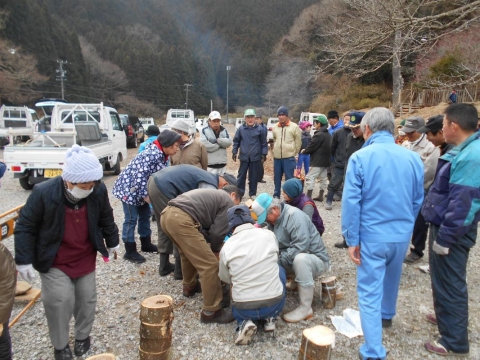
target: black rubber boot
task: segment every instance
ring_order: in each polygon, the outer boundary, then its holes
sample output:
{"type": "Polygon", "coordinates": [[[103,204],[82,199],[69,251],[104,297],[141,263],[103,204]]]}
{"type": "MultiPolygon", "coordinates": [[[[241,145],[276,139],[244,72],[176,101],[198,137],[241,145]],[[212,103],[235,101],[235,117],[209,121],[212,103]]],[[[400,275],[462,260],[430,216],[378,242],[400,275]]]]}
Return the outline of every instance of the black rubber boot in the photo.
{"type": "Polygon", "coordinates": [[[158,250],[157,246],[153,245],[151,242],[151,236],[146,236],[148,237],[140,237],[141,245],[141,251],[144,252],[151,252],[155,253],[159,251],[158,250]]]}
{"type": "Polygon", "coordinates": [[[174,265],[170,263],[169,258],[169,254],[164,253],[160,253],[160,259],[159,272],[160,276],[166,276],[170,274],[170,273],[174,271],[174,265]]]}
{"type": "Polygon", "coordinates": [[[146,260],[143,256],[138,253],[136,247],[136,243],[134,242],[126,242],[124,243],[126,252],[125,251],[124,259],[130,261],[134,263],[142,263],[146,261],[146,260]]]}
{"type": "Polygon", "coordinates": [[[315,198],[313,200],[321,202],[323,202],[324,196],[324,190],[322,190],[324,189],[320,190],[319,195],[315,198]]]}
{"type": "Polygon", "coordinates": [[[57,360],[73,360],[73,355],[69,346],[68,344],[64,349],[60,350],[55,349],[54,352],[54,359],[57,360]]]}
{"type": "Polygon", "coordinates": [[[312,196],[313,190],[308,190],[307,193],[307,197],[312,198],[312,196]]]}
{"type": "Polygon", "coordinates": [[[174,269],[175,267],[174,274],[174,279],[177,280],[183,280],[183,275],[181,265],[181,259],[182,258],[178,257],[176,258],[175,259],[175,264],[174,269]]]}
{"type": "Polygon", "coordinates": [[[334,192],[329,191],[327,195],[327,197],[325,207],[326,210],[332,210],[332,203],[334,195],[334,192]]]}
{"type": "Polygon", "coordinates": [[[75,339],[74,350],[74,355],[78,357],[84,355],[90,348],[90,337],[88,337],[84,340],[79,340],[75,339]]]}

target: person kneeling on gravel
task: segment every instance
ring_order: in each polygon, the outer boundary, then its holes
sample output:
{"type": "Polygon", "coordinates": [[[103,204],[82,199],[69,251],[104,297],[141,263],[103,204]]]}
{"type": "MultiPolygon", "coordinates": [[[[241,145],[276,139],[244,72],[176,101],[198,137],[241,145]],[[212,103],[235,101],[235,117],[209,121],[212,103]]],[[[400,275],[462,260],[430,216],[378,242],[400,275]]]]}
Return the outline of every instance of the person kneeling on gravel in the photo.
{"type": "Polygon", "coordinates": [[[224,245],[220,253],[219,274],[220,279],[226,283],[233,285],[232,295],[233,299],[232,309],[233,315],[238,322],[236,345],[248,345],[258,328],[253,321],[258,320],[264,320],[264,330],[270,332],[275,330],[275,318],[283,309],[286,298],[286,272],[278,263],[279,248],[274,234],[269,230],[257,228],[253,225],[255,222],[251,215],[248,207],[244,205],[238,205],[227,210],[228,222],[232,235],[224,245]]]}
{"type": "Polygon", "coordinates": [[[119,246],[119,234],[114,219],[105,184],[100,181],[103,176],[102,166],[93,152],[87,148],[75,145],[67,151],[62,175],[36,185],[21,212],[14,231],[15,251],[15,260],[18,271],[27,282],[33,282],[36,269],[40,273],[41,283],[41,297],[44,307],[51,341],[54,347],[54,360],[68,360],[73,358],[69,345],[69,324],[73,315],[75,322],[75,339],[74,352],[76,356],[82,356],[90,349],[90,335],[95,317],[97,299],[96,286],[96,265],[97,251],[107,260],[119,246]]]}
{"type": "Polygon", "coordinates": [[[307,214],[295,207],[283,203],[278,199],[274,199],[266,193],[261,193],[252,204],[252,209],[258,217],[258,223],[262,224],[266,221],[272,229],[278,241],[280,250],[279,263],[287,272],[295,274],[295,280],[298,285],[298,291],[300,303],[296,309],[283,315],[284,321],[293,323],[313,317],[312,305],[314,290],[314,279],[330,270],[331,261],[319,232],[307,214]]]}
{"type": "Polygon", "coordinates": [[[168,206],[161,214],[160,221],[162,229],[178,249],[181,257],[181,264],[183,276],[183,295],[190,298],[199,292],[203,292],[203,308],[200,319],[202,323],[228,323],[234,320],[231,311],[226,311],[221,307],[228,307],[230,300],[228,295],[228,302],[223,300],[223,293],[220,279],[218,275],[219,264],[217,259],[225,238],[230,229],[228,225],[227,210],[240,203],[241,197],[238,188],[232,185],[227,185],[220,190],[210,189],[198,189],[186,192],[169,201],[168,206]]]}

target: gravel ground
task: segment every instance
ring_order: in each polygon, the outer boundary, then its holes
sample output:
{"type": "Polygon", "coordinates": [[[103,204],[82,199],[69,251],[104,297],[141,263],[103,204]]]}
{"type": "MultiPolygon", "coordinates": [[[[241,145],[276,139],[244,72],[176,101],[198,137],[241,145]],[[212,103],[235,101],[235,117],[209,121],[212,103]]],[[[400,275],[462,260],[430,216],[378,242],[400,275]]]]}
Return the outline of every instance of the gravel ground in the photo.
{"type": "MultiPolygon", "coordinates": [[[[345,250],[336,249],[333,244],[341,239],[340,222],[340,203],[335,203],[332,211],[324,210],[321,203],[317,203],[327,229],[323,238],[333,262],[333,274],[343,286],[344,296],[332,310],[322,309],[320,280],[317,281],[313,306],[314,312],[313,319],[295,324],[288,324],[279,319],[275,336],[264,333],[260,328],[251,346],[234,346],[235,323],[224,325],[210,324],[206,325],[198,322],[203,300],[201,294],[187,299],[182,296],[181,282],[170,277],[159,277],[158,272],[158,254],[144,254],[147,260],[144,264],[135,265],[122,259],[124,251],[123,245],[117,260],[106,263],[98,256],[97,261],[97,289],[98,295],[97,314],[91,335],[92,346],[86,357],[106,352],[115,353],[118,359],[138,359],[139,333],[139,314],[140,304],[143,299],[159,294],[166,294],[173,298],[175,306],[173,329],[173,358],[181,359],[296,359],[299,350],[302,329],[322,324],[334,329],[329,315],[342,315],[342,311],[347,308],[358,309],[355,282],[356,271],[345,250]]],[[[429,264],[427,255],[417,264],[404,267],[399,296],[397,312],[392,328],[384,330],[384,343],[389,353],[389,359],[434,359],[439,357],[429,353],[423,348],[423,343],[438,336],[437,328],[425,321],[425,315],[432,311],[432,299],[429,275],[420,271],[417,266],[429,264]]],[[[50,344],[47,325],[42,304],[38,301],[11,330],[15,360],[53,359],[53,348],[50,344]]],[[[470,297],[470,359],[480,359],[480,326],[479,322],[480,304],[477,300],[480,296],[480,276],[478,246],[471,251],[468,269],[468,277],[470,297]]],[[[0,213],[25,202],[31,192],[23,190],[9,173],[2,178],[0,213]]],[[[332,359],[358,359],[358,347],[363,341],[362,337],[350,339],[337,333],[332,359]]],[[[259,192],[273,193],[273,175],[270,155],[266,165],[265,184],[259,184],[259,192]]],[[[120,201],[110,196],[117,225],[121,229],[123,213],[120,201]]],[[[298,301],[297,293],[288,293],[285,311],[293,309],[298,301]]],[[[115,180],[114,176],[105,175],[104,180],[110,191],[115,180]]],[[[13,236],[3,242],[13,252],[13,236]]],[[[17,303],[14,307],[12,318],[21,311],[22,305],[17,303]]],[[[137,149],[129,149],[129,159],[135,155],[137,149]]],[[[33,287],[41,287],[38,275],[33,287]]],[[[156,239],[156,228],[152,226],[153,238],[156,239]]],[[[233,170],[237,164],[230,163],[228,168],[233,170]]],[[[74,338],[72,330],[70,336],[72,347],[74,338]]],[[[233,134],[233,126],[229,125],[229,131],[233,134]]],[[[4,152],[0,151],[0,160],[4,152]]]]}

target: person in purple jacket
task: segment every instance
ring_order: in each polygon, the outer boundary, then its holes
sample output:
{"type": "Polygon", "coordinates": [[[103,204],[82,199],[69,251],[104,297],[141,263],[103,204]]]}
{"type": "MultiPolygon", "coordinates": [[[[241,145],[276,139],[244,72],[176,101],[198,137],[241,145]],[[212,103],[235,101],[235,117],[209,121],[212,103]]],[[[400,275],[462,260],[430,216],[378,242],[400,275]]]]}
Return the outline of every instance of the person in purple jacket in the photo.
{"type": "Polygon", "coordinates": [[[303,194],[302,183],[298,178],[293,178],[288,180],[282,185],[283,195],[286,203],[301,210],[308,215],[317,229],[322,236],[325,228],[321,217],[314,201],[304,193],[303,194]]]}

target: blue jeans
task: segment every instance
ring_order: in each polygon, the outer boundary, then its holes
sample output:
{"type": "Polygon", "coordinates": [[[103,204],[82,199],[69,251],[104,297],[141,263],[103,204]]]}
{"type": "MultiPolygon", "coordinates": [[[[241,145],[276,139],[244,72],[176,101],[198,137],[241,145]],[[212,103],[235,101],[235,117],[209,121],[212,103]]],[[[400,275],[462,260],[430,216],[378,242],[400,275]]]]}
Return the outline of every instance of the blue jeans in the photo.
{"type": "Polygon", "coordinates": [[[274,192],[274,197],[280,197],[281,183],[282,177],[285,173],[285,180],[291,179],[294,175],[294,171],[296,167],[296,162],[294,157],[289,157],[291,158],[274,159],[274,183],[275,187],[274,192]]]}
{"type": "Polygon", "coordinates": [[[300,168],[301,170],[302,166],[303,166],[305,170],[305,175],[307,175],[309,171],[310,165],[310,155],[308,154],[299,154],[298,159],[298,164],[297,164],[300,168]]]}
{"type": "Polygon", "coordinates": [[[269,307],[262,308],[256,309],[244,310],[240,310],[232,306],[232,313],[239,325],[245,320],[263,320],[271,317],[275,317],[282,311],[285,304],[286,298],[286,274],[285,269],[281,266],[279,266],[279,276],[282,283],[284,289],[283,294],[282,300],[276,304],[269,307]]]}
{"type": "Polygon", "coordinates": [[[135,229],[138,219],[138,232],[140,237],[146,237],[151,235],[150,223],[151,211],[149,204],[145,203],[144,205],[138,206],[130,205],[122,202],[124,214],[124,219],[122,235],[122,240],[125,242],[135,242],[135,229]]]}

